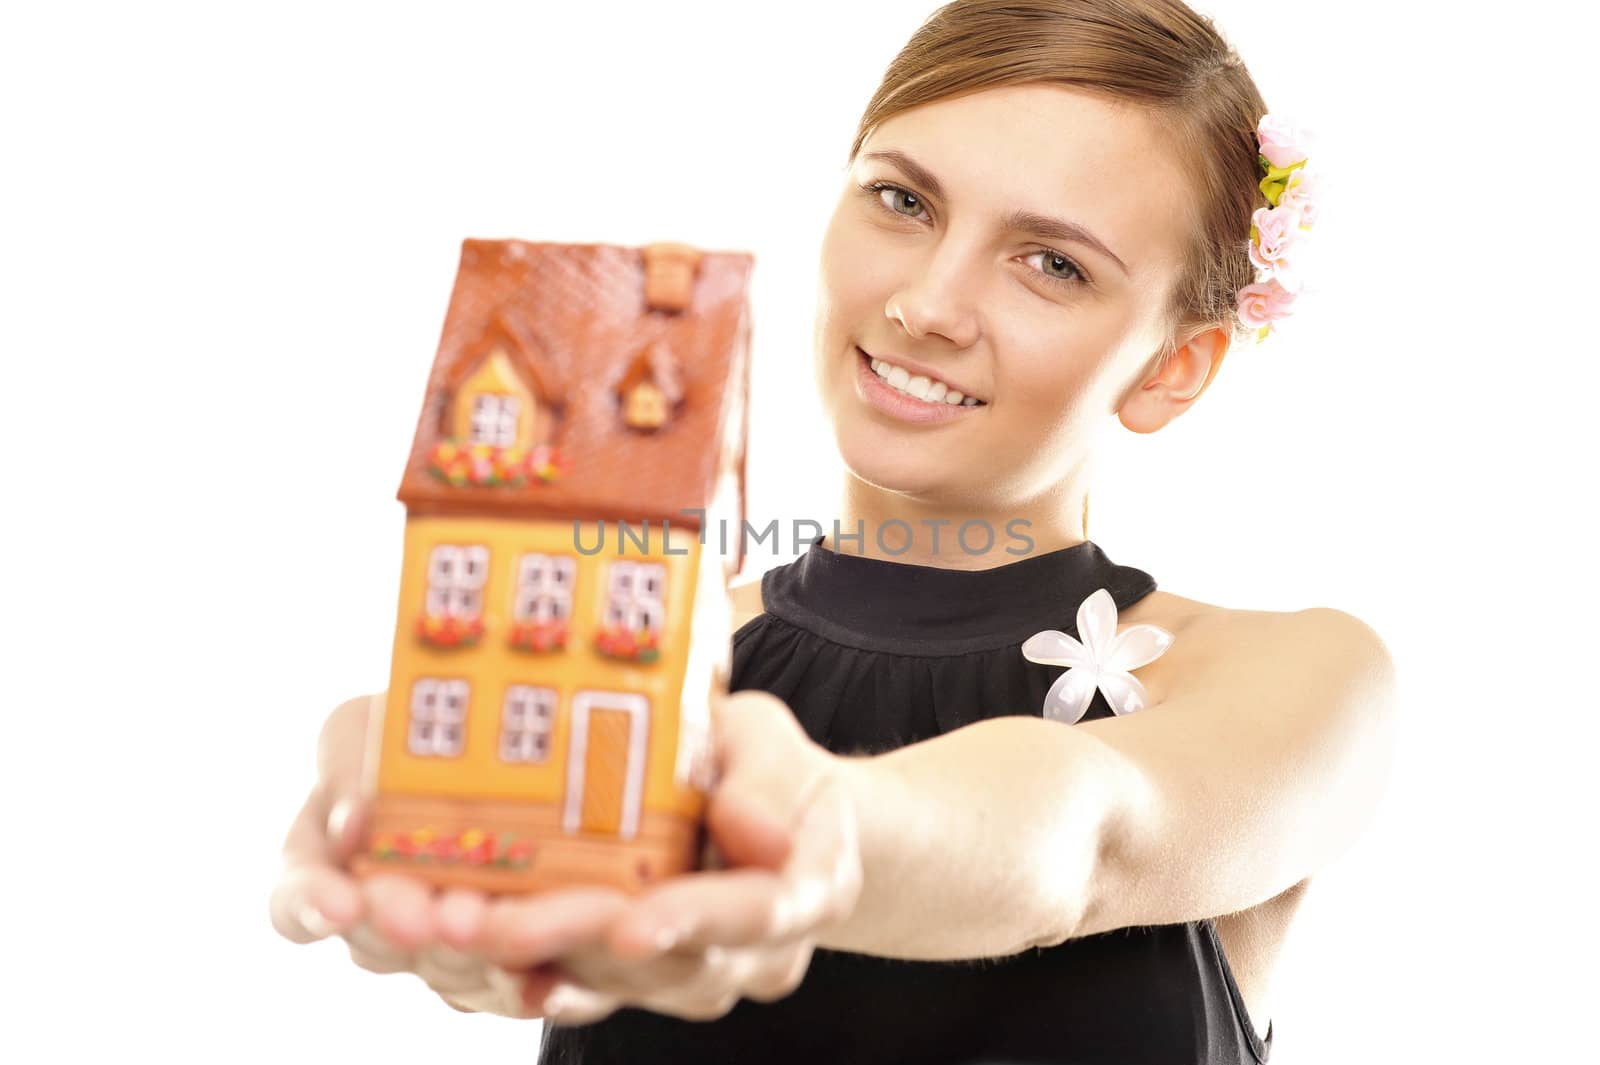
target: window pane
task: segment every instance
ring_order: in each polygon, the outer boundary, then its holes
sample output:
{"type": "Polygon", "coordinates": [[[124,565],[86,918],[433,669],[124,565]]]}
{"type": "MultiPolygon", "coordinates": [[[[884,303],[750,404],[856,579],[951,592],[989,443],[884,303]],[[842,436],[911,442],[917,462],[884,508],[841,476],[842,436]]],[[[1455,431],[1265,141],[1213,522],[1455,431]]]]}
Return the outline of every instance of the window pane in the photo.
{"type": "Polygon", "coordinates": [[[438,691],[438,682],[429,678],[415,682],[413,687],[412,702],[413,719],[429,721],[434,717],[438,691]]]}
{"type": "Polygon", "coordinates": [[[611,564],[609,571],[609,591],[612,596],[631,596],[634,585],[635,563],[619,561],[611,564]]]}
{"type": "Polygon", "coordinates": [[[433,753],[432,724],[424,721],[417,721],[412,723],[409,734],[408,749],[412,754],[421,755],[428,755],[433,753]]]}
{"type": "Polygon", "coordinates": [[[459,548],[453,545],[437,545],[430,554],[429,582],[442,586],[449,586],[454,580],[456,574],[459,570],[459,548]]]}
{"type": "Polygon", "coordinates": [[[539,597],[537,593],[529,590],[520,590],[517,595],[514,608],[514,619],[520,621],[528,621],[534,617],[535,607],[539,597]]]}
{"type": "Polygon", "coordinates": [[[519,570],[519,585],[536,590],[542,590],[548,578],[550,558],[542,554],[527,554],[522,557],[519,570]]]}
{"type": "Polygon", "coordinates": [[[485,582],[486,574],[489,563],[489,551],[484,545],[471,545],[462,550],[462,566],[459,584],[465,587],[482,587],[485,582]]]}
{"type": "Polygon", "coordinates": [[[663,592],[665,580],[665,567],[658,564],[640,566],[638,594],[642,597],[647,597],[659,600],[663,592]]]}
{"type": "Polygon", "coordinates": [[[570,590],[574,580],[576,568],[575,560],[565,556],[552,557],[552,582],[556,587],[570,590]]]}
{"type": "Polygon", "coordinates": [[[464,720],[469,690],[467,681],[462,680],[449,680],[441,685],[441,704],[438,718],[443,721],[458,722],[464,720]]]}

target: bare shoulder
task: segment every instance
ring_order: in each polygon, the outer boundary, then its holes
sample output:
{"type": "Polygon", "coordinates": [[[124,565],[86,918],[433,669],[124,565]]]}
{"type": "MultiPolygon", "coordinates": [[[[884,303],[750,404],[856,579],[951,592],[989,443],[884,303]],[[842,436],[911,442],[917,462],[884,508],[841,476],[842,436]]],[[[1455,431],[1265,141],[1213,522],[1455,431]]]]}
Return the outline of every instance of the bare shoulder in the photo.
{"type": "Polygon", "coordinates": [[[741,575],[729,583],[729,594],[733,611],[732,625],[735,630],[764,613],[764,605],[762,597],[762,573],[751,575],[741,575]]]}
{"type": "Polygon", "coordinates": [[[1388,650],[1380,636],[1362,619],[1333,607],[1311,607],[1294,611],[1253,610],[1219,605],[1158,590],[1118,614],[1119,626],[1141,623],[1154,624],[1174,634],[1172,650],[1139,671],[1155,700],[1176,689],[1175,677],[1188,676],[1203,667],[1208,671],[1270,660],[1279,668],[1320,663],[1346,672],[1371,677],[1386,676],[1393,669],[1388,650]]]}

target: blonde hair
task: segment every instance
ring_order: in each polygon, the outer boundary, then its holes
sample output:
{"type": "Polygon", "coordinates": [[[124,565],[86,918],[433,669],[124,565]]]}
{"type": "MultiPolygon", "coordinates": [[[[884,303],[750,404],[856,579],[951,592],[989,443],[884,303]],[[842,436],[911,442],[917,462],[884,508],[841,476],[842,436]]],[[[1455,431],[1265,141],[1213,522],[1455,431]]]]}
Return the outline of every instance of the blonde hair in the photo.
{"type": "Polygon", "coordinates": [[[1231,340],[1242,324],[1237,319],[1237,290],[1256,278],[1247,253],[1252,212],[1268,203],[1259,187],[1257,122],[1268,109],[1242,61],[1211,22],[1177,0],[956,0],[934,11],[893,59],[860,120],[848,159],[852,164],[871,130],[895,115],[921,105],[986,88],[1029,83],[1059,84],[1145,107],[1180,151],[1194,180],[1192,224],[1180,273],[1167,309],[1167,336],[1157,364],[1163,366],[1175,351],[1177,331],[1192,326],[1220,324],[1231,340]]]}

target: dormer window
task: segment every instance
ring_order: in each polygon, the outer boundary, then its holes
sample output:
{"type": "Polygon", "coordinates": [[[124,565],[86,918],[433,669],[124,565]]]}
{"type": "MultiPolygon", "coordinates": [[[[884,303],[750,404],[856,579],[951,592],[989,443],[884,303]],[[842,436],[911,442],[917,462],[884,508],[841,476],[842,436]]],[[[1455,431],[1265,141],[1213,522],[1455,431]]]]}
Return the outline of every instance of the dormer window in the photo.
{"type": "Polygon", "coordinates": [[[651,431],[662,429],[671,419],[673,410],[684,398],[684,387],[680,368],[671,353],[661,341],[649,345],[635,356],[615,388],[624,424],[631,429],[651,431]]]}
{"type": "Polygon", "coordinates": [[[510,447],[517,441],[517,421],[520,405],[518,396],[500,393],[480,393],[473,398],[470,441],[474,444],[482,444],[498,447],[510,447]]]}

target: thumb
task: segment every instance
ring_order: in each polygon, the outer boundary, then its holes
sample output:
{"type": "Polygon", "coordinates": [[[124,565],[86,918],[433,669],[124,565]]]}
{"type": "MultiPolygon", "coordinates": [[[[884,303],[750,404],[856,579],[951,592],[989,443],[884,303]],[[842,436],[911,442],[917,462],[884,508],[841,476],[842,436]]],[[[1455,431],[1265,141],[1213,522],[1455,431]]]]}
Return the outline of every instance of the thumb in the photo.
{"type": "Polygon", "coordinates": [[[785,866],[793,844],[793,837],[789,827],[757,804],[738,795],[736,788],[724,786],[712,798],[707,811],[707,831],[728,866],[752,866],[780,871],[785,866]]]}
{"type": "Polygon", "coordinates": [[[325,835],[328,858],[334,864],[341,867],[347,864],[351,857],[365,846],[371,819],[371,805],[362,795],[351,793],[336,797],[330,806],[325,828],[325,835]]]}

